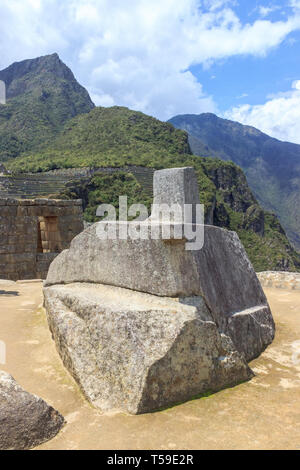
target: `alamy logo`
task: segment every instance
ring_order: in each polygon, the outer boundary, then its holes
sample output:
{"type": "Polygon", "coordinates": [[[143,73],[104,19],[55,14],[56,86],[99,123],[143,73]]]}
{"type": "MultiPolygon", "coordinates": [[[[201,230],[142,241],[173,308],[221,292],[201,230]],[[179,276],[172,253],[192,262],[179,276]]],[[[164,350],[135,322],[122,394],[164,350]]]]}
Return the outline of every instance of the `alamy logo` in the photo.
{"type": "Polygon", "coordinates": [[[128,207],[127,200],[127,196],[119,196],[119,218],[118,222],[115,206],[108,204],[103,204],[98,207],[96,214],[99,217],[105,217],[97,226],[96,232],[98,237],[103,240],[109,239],[130,240],[157,240],[161,239],[166,240],[186,240],[185,249],[191,251],[202,249],[204,242],[204,204],[174,204],[170,205],[166,204],[152,204],[152,211],[150,217],[146,206],[142,204],[134,204],[128,207]]]}
{"type": "Polygon", "coordinates": [[[0,81],[0,104],[5,105],[6,103],[6,87],[5,83],[1,80],[0,81]]]}
{"type": "Polygon", "coordinates": [[[0,363],[1,365],[5,365],[6,363],[6,344],[2,341],[0,341],[0,363]]]}

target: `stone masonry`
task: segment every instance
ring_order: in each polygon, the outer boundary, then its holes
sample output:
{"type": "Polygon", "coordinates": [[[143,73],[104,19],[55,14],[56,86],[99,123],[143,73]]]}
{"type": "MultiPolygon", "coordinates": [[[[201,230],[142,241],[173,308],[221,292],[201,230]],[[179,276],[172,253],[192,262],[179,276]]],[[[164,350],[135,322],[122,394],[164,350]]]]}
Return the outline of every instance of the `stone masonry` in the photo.
{"type": "Polygon", "coordinates": [[[33,279],[46,279],[49,266],[58,253],[68,248],[73,238],[83,230],[82,209],[82,200],[61,200],[39,199],[30,200],[0,199],[0,279],[16,280],[33,279]]]}
{"type": "Polygon", "coordinates": [[[268,271],[264,272],[261,272],[257,274],[260,281],[263,287],[280,289],[291,290],[300,290],[300,273],[293,272],[268,271]]]}

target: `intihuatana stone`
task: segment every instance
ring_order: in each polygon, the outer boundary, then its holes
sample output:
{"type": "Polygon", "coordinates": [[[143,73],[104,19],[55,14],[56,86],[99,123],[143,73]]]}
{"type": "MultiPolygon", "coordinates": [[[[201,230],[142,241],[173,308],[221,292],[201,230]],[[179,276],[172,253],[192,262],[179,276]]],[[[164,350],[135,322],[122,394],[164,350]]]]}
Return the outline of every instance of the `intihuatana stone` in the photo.
{"type": "MultiPolygon", "coordinates": [[[[193,220],[192,228],[204,235],[203,248],[196,250],[188,250],[186,231],[178,238],[178,230],[184,223],[176,218],[172,220],[170,238],[165,240],[164,231],[168,221],[159,214],[156,205],[150,219],[134,225],[147,236],[142,239],[108,239],[98,235],[106,230],[116,229],[116,234],[132,229],[132,223],[120,222],[102,222],[92,225],[73,240],[69,249],[60,254],[51,264],[45,286],[45,303],[50,327],[64,363],[78,382],[87,397],[100,408],[117,408],[136,413],[148,411],[190,398],[196,394],[220,389],[251,377],[251,372],[246,363],[259,355],[273,341],[275,328],[270,308],[253,268],[236,233],[212,226],[199,225],[193,220]],[[159,230],[155,240],[150,237],[152,228],[148,222],[153,222],[159,230]]],[[[196,209],[199,199],[194,171],[190,168],[156,171],[154,177],[154,203],[159,204],[176,204],[182,208],[189,203],[196,209]]]]}
{"type": "Polygon", "coordinates": [[[198,251],[189,251],[185,249],[186,240],[119,240],[104,240],[97,237],[98,224],[94,224],[74,239],[69,250],[64,251],[51,264],[45,286],[83,282],[89,282],[116,286],[166,297],[179,297],[202,296],[205,300],[215,322],[222,331],[227,331],[229,323],[231,333],[235,329],[234,325],[238,323],[240,328],[241,324],[248,325],[249,317],[253,320],[253,327],[256,331],[256,318],[260,326],[259,336],[255,331],[254,336],[259,342],[249,349],[248,340],[240,343],[239,349],[246,353],[246,359],[250,360],[258,356],[272,340],[274,335],[274,324],[267,301],[255,272],[236,233],[212,226],[204,226],[204,247],[198,251]],[[266,322],[260,323],[263,314],[266,322]]]}
{"type": "Polygon", "coordinates": [[[23,450],[35,447],[53,438],[61,429],[65,423],[63,416],[40,398],[25,391],[18,385],[11,375],[4,372],[0,371],[0,450],[23,450]]]}

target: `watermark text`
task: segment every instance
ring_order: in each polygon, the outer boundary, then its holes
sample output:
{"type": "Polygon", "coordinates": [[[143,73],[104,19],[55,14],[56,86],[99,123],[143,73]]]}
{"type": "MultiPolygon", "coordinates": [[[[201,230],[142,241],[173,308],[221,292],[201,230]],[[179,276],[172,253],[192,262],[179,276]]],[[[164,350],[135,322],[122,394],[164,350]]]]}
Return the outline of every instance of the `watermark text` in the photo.
{"type": "Polygon", "coordinates": [[[189,251],[194,250],[199,250],[203,247],[204,241],[204,205],[200,204],[185,204],[182,206],[179,204],[153,204],[152,207],[151,215],[149,216],[147,207],[142,204],[134,204],[128,207],[128,200],[127,196],[119,196],[119,217],[117,222],[117,212],[114,206],[109,204],[103,204],[98,207],[96,215],[102,218],[101,222],[97,226],[97,235],[100,239],[139,240],[157,240],[161,239],[166,240],[185,240],[185,249],[189,251]]]}
{"type": "Polygon", "coordinates": [[[6,87],[5,83],[1,80],[0,81],[0,104],[5,105],[6,103],[6,87]]]}

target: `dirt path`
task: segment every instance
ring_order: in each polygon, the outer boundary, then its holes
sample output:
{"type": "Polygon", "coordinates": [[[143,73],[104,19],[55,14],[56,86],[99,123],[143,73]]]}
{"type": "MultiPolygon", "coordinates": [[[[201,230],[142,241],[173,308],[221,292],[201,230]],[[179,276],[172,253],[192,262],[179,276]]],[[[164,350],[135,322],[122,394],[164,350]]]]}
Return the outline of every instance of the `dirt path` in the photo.
{"type": "Polygon", "coordinates": [[[278,327],[274,344],[257,360],[250,364],[257,375],[252,381],[220,392],[209,397],[195,400],[162,412],[138,416],[130,416],[123,414],[105,415],[92,408],[84,399],[73,380],[65,370],[56,351],[47,326],[45,315],[41,307],[42,295],[40,283],[6,284],[0,283],[0,339],[7,344],[7,363],[0,368],[9,372],[25,389],[42,397],[62,413],[68,423],[61,433],[53,440],[41,446],[40,449],[261,449],[300,449],[300,292],[265,289],[278,327]]]}

